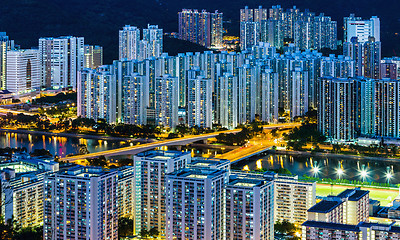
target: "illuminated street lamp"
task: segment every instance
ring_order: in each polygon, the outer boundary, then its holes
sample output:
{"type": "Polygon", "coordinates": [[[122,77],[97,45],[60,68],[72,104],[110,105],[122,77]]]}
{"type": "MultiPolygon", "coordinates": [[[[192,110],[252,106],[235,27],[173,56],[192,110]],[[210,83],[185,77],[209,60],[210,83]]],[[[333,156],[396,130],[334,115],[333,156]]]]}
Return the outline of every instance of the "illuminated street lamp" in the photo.
{"type": "Polygon", "coordinates": [[[386,177],[388,185],[389,183],[390,185],[390,181],[393,177],[393,175],[392,171],[388,165],[387,170],[385,175],[386,177]]]}
{"type": "Polygon", "coordinates": [[[315,178],[317,178],[320,171],[319,167],[315,164],[317,163],[315,163],[313,169],[312,167],[312,171],[313,173],[315,178]]]}
{"type": "Polygon", "coordinates": [[[342,178],[340,177],[344,174],[344,170],[342,168],[338,168],[336,171],[339,178],[340,179],[342,178]]]}
{"type": "Polygon", "coordinates": [[[360,175],[363,182],[365,182],[369,174],[366,168],[365,169],[365,165],[362,165],[362,167],[360,171],[359,170],[359,175],[360,175]]]}

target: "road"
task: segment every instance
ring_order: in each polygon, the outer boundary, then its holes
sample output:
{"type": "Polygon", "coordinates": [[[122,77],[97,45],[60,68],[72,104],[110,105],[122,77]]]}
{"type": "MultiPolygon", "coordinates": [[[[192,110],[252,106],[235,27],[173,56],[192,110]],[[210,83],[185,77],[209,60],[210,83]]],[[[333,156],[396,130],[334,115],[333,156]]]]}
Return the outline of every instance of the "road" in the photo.
{"type": "MultiPolygon", "coordinates": [[[[132,155],[137,154],[144,151],[156,148],[156,147],[169,146],[185,145],[194,142],[204,140],[215,137],[222,133],[236,133],[242,130],[240,129],[236,129],[234,130],[230,130],[211,133],[207,134],[186,136],[181,138],[170,139],[161,141],[143,144],[110,150],[100,152],[74,156],[62,158],[60,159],[61,161],[72,162],[89,158],[94,158],[102,156],[107,156],[128,155],[132,155]]],[[[292,127],[297,126],[300,124],[292,123],[287,123],[283,124],[279,124],[269,125],[264,126],[264,129],[270,129],[292,127]]]]}
{"type": "MultiPolygon", "coordinates": [[[[240,160],[256,155],[265,151],[269,149],[273,146],[276,146],[280,144],[280,141],[262,139],[260,140],[252,140],[245,146],[231,151],[221,155],[217,155],[216,158],[226,159],[231,161],[232,162],[240,161],[240,160]]],[[[300,126],[302,124],[296,123],[288,123],[290,124],[272,125],[268,125],[264,126],[264,129],[268,129],[270,130],[276,128],[283,128],[300,126]]]]}
{"type": "Polygon", "coordinates": [[[0,108],[0,114],[5,114],[9,113],[16,114],[20,114],[22,113],[26,115],[33,116],[39,113],[33,113],[25,111],[20,111],[12,110],[4,108],[0,108]]]}

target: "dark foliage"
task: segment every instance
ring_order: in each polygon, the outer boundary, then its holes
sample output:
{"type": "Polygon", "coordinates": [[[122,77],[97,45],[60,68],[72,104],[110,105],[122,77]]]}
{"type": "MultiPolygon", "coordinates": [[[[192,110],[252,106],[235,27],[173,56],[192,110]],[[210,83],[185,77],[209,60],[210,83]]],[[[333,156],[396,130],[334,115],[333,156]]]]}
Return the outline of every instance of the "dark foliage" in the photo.
{"type": "Polygon", "coordinates": [[[133,220],[129,218],[124,217],[120,217],[118,221],[118,231],[119,237],[133,236],[133,220]]]}

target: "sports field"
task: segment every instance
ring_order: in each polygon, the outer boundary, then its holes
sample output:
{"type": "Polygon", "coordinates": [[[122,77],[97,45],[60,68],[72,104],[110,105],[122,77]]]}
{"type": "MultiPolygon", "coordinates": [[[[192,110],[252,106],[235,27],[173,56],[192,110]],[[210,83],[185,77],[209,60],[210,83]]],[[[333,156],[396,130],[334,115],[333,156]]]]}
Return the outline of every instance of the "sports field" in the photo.
{"type": "MultiPolygon", "coordinates": [[[[381,202],[381,206],[385,206],[392,202],[395,198],[399,196],[399,190],[383,189],[367,187],[362,187],[361,189],[370,191],[370,198],[381,202]]],[[[336,195],[345,190],[353,187],[349,186],[335,185],[332,186],[328,184],[317,184],[316,191],[316,195],[319,196],[336,195]]]]}

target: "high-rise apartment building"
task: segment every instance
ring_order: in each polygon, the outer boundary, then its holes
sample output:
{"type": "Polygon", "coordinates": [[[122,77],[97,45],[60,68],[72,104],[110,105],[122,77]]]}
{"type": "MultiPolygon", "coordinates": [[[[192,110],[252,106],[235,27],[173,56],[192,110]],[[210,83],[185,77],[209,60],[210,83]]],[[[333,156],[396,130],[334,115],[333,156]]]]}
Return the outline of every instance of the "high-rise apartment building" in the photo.
{"type": "Polygon", "coordinates": [[[6,85],[7,90],[14,93],[18,95],[34,91],[40,90],[41,82],[41,77],[39,57],[39,50],[17,50],[7,51],[7,69],[6,74],[7,78],[6,85]]]}
{"type": "Polygon", "coordinates": [[[135,203],[135,210],[134,229],[136,233],[139,233],[141,229],[149,230],[154,227],[158,229],[162,237],[165,238],[166,234],[165,230],[168,219],[166,219],[167,214],[166,205],[167,198],[171,196],[167,191],[167,187],[166,174],[168,174],[186,167],[186,166],[190,161],[191,156],[190,152],[168,151],[149,151],[135,155],[133,159],[135,172],[135,195],[134,199],[135,203]]]}
{"type": "Polygon", "coordinates": [[[274,235],[274,213],[273,215],[274,207],[274,187],[273,181],[268,181],[259,174],[247,174],[238,172],[234,172],[230,177],[229,181],[225,187],[225,202],[226,209],[225,215],[226,235],[224,239],[230,240],[237,239],[258,239],[263,240],[272,239],[274,235]]]}
{"type": "Polygon", "coordinates": [[[127,124],[144,125],[147,123],[147,108],[146,103],[147,101],[145,92],[148,90],[148,84],[145,77],[138,74],[139,73],[133,73],[135,74],[125,76],[123,79],[122,86],[124,86],[122,94],[122,102],[121,106],[122,110],[122,121],[127,124]]]}
{"type": "Polygon", "coordinates": [[[179,38],[183,40],[189,41],[203,46],[208,48],[211,47],[217,48],[221,46],[222,42],[223,26],[222,27],[223,21],[223,14],[216,11],[213,13],[207,12],[205,9],[200,12],[198,10],[186,9],[182,9],[182,11],[178,13],[179,29],[179,38]]]}
{"type": "Polygon", "coordinates": [[[96,46],[90,45],[85,45],[84,48],[84,68],[88,68],[95,69],[103,65],[103,47],[95,45],[96,46]]]}
{"type": "Polygon", "coordinates": [[[355,139],[356,134],[355,131],[356,122],[355,107],[355,97],[356,93],[355,82],[353,79],[349,79],[326,77],[321,77],[319,83],[319,89],[318,93],[319,98],[318,115],[318,127],[320,132],[329,138],[336,140],[342,140],[347,141],[355,139]]]}
{"type": "Polygon", "coordinates": [[[377,41],[376,41],[374,37],[369,37],[367,41],[364,44],[364,49],[363,47],[364,53],[363,63],[364,67],[364,72],[363,76],[367,78],[379,79],[380,78],[380,74],[381,52],[381,42],[377,41]]]}
{"type": "Polygon", "coordinates": [[[97,120],[101,118],[106,120],[107,122],[114,123],[116,122],[117,107],[117,99],[116,95],[117,93],[115,77],[111,74],[108,65],[95,70],[91,69],[85,69],[78,72],[77,99],[77,114],[80,116],[97,120]]]}
{"type": "Polygon", "coordinates": [[[228,181],[228,171],[224,170],[207,169],[183,169],[167,175],[166,180],[167,199],[166,206],[167,239],[209,239],[211,240],[224,239],[224,196],[223,192],[225,183],[228,181]]]}
{"type": "Polygon", "coordinates": [[[178,78],[171,76],[167,74],[156,78],[155,85],[155,103],[156,125],[163,125],[168,127],[173,128],[178,124],[178,103],[179,99],[178,92],[178,78]]]}
{"type": "Polygon", "coordinates": [[[108,171],[95,167],[89,167],[77,166],[67,170],[54,173],[45,176],[44,183],[44,192],[43,194],[44,202],[43,206],[44,210],[44,239],[118,239],[118,198],[118,171],[108,171]]]}
{"type": "Polygon", "coordinates": [[[119,60],[134,60],[138,59],[139,55],[140,30],[140,29],[136,28],[138,27],[127,25],[123,27],[123,29],[119,31],[119,60]]]}
{"type": "Polygon", "coordinates": [[[9,40],[9,38],[6,34],[6,32],[0,32],[0,89],[2,90],[6,89],[6,81],[7,61],[7,51],[12,50],[14,50],[14,42],[13,40],[9,40]]]}
{"type": "Polygon", "coordinates": [[[77,37],[67,36],[69,37],[49,38],[39,38],[39,56],[41,67],[41,73],[42,77],[41,82],[41,86],[54,89],[60,89],[70,87],[76,90],[78,72],[83,69],[85,57],[84,54],[84,37],[77,37]]]}
{"type": "Polygon", "coordinates": [[[374,16],[372,17],[368,20],[361,20],[361,18],[350,15],[350,17],[346,17],[344,18],[345,28],[344,32],[345,36],[345,40],[346,42],[350,42],[353,37],[357,37],[359,42],[363,43],[367,42],[370,37],[374,37],[376,42],[380,42],[380,21],[378,17],[374,16]]]}
{"type": "Polygon", "coordinates": [[[197,76],[197,77],[189,79],[188,84],[188,89],[187,122],[189,127],[196,126],[206,128],[212,128],[212,79],[206,79],[202,76],[197,76]]]}
{"type": "Polygon", "coordinates": [[[151,25],[149,23],[147,29],[143,29],[143,40],[147,41],[150,54],[149,58],[150,57],[160,57],[163,52],[163,29],[159,29],[157,25],[151,25]]]}
{"type": "Polygon", "coordinates": [[[299,181],[297,176],[288,176],[280,175],[272,173],[268,173],[263,176],[270,180],[274,180],[274,222],[286,220],[297,225],[301,225],[305,221],[307,220],[307,210],[315,204],[316,188],[316,182],[307,182],[299,181]]]}

